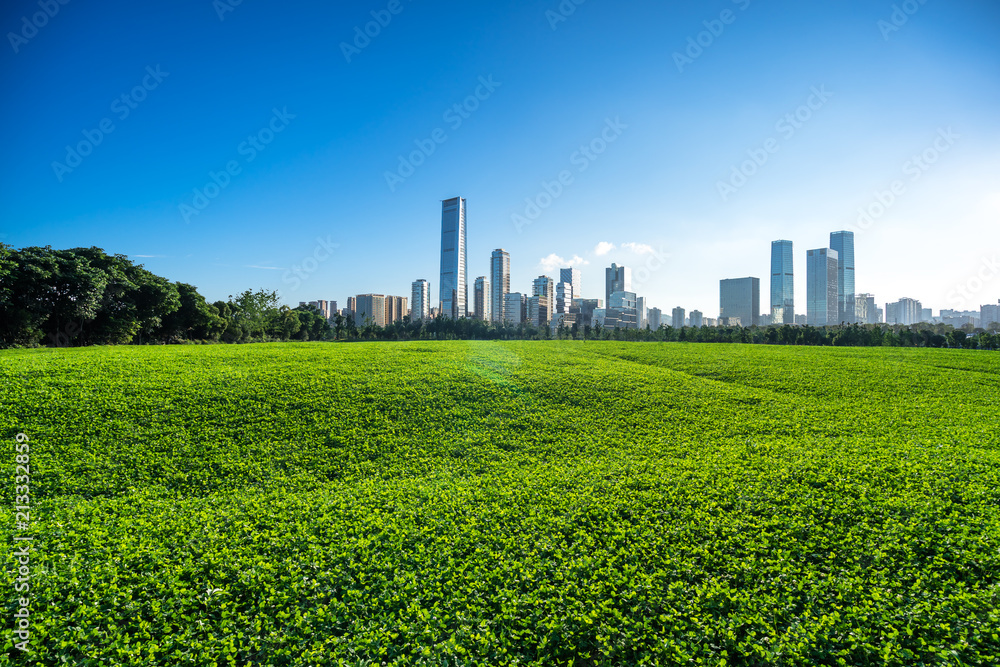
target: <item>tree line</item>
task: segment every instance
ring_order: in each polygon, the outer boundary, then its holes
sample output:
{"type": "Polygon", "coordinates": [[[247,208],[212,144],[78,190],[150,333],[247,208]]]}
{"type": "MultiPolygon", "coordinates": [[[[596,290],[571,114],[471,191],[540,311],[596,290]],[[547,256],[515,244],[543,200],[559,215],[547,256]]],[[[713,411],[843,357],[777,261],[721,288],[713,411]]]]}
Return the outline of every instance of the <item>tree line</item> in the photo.
{"type": "Polygon", "coordinates": [[[208,302],[194,286],[156,276],[123,255],[109,255],[97,247],[54,250],[50,247],[31,247],[17,250],[0,242],[0,347],[71,346],[126,344],[231,343],[282,341],[532,340],[552,339],[849,346],[955,347],[992,350],[1000,349],[999,325],[993,322],[987,330],[957,329],[945,324],[889,325],[706,327],[620,329],[576,324],[554,328],[529,324],[491,323],[471,318],[404,319],[381,327],[369,318],[361,324],[338,313],[328,321],[316,308],[308,306],[290,308],[279,304],[277,292],[249,289],[224,301],[208,302]]]}

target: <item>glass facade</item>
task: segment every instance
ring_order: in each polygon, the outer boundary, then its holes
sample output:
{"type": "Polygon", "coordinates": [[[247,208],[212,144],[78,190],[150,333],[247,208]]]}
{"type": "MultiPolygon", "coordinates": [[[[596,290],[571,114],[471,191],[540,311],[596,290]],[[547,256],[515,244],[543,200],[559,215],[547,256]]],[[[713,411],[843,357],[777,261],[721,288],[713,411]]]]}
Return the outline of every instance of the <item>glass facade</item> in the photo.
{"type": "Polygon", "coordinates": [[[493,251],[491,257],[491,273],[490,278],[492,294],[491,299],[491,321],[498,323],[505,320],[504,312],[506,300],[506,295],[510,293],[510,257],[508,252],[501,248],[493,251]]]}
{"type": "Polygon", "coordinates": [[[835,325],[839,323],[838,252],[832,249],[822,248],[807,251],[807,324],[817,326],[835,325]]]}
{"type": "Polygon", "coordinates": [[[793,245],[791,241],[783,240],[772,241],[771,258],[770,303],[771,324],[794,324],[794,283],[793,260],[793,245]]]}
{"type": "Polygon", "coordinates": [[[466,200],[460,197],[442,201],[441,271],[439,284],[442,315],[456,319],[467,317],[468,292],[467,277],[466,200]]]}
{"type": "Polygon", "coordinates": [[[830,248],[837,252],[838,264],[837,284],[838,288],[838,315],[837,322],[844,322],[851,323],[855,322],[855,272],[854,235],[853,231],[838,231],[830,234],[830,248]]]}
{"type": "Polygon", "coordinates": [[[741,326],[755,326],[759,324],[760,305],[760,279],[755,277],[746,277],[737,279],[725,279],[720,281],[720,318],[739,318],[741,326]]]}

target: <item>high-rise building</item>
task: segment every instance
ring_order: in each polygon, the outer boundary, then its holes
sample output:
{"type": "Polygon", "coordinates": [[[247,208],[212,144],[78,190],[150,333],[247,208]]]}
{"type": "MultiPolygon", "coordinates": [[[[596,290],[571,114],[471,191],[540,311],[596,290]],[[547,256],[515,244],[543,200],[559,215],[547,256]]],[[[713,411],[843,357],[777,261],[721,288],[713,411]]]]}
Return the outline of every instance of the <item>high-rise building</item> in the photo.
{"type": "Polygon", "coordinates": [[[384,300],[385,306],[385,312],[384,321],[386,325],[401,321],[408,311],[408,298],[400,296],[390,296],[386,295],[384,300]]]}
{"type": "Polygon", "coordinates": [[[440,299],[443,315],[456,319],[467,317],[468,292],[467,277],[467,237],[466,200],[460,196],[442,201],[441,265],[439,286],[440,290],[440,299]]]}
{"type": "Polygon", "coordinates": [[[997,304],[992,304],[982,305],[980,311],[980,327],[987,328],[994,323],[1000,323],[1000,299],[997,304]]]}
{"type": "Polygon", "coordinates": [[[594,311],[603,307],[603,300],[599,299],[588,299],[574,298],[571,306],[570,313],[574,315],[576,323],[582,326],[593,326],[594,311]]]}
{"type": "Polygon", "coordinates": [[[548,326],[551,319],[551,314],[548,309],[547,300],[545,296],[541,294],[536,294],[527,299],[527,318],[528,322],[535,326],[548,326]]]}
{"type": "Polygon", "coordinates": [[[672,311],[672,328],[680,328],[684,327],[685,322],[686,312],[684,308],[679,307],[675,307],[672,311]]]}
{"type": "Polygon", "coordinates": [[[794,324],[794,283],[793,260],[793,242],[786,240],[777,240],[772,242],[771,249],[770,309],[770,323],[775,324],[794,324]]]}
{"type": "Polygon", "coordinates": [[[430,318],[430,283],[425,279],[418,279],[411,284],[411,301],[412,305],[411,316],[411,320],[422,320],[430,318]]]}
{"type": "Polygon", "coordinates": [[[662,323],[662,311],[658,308],[653,307],[648,309],[647,316],[647,322],[649,330],[655,331],[659,329],[662,323]]]}
{"type": "Polygon", "coordinates": [[[720,281],[720,317],[731,321],[735,318],[739,318],[741,326],[757,326],[760,309],[760,279],[755,277],[746,277],[735,279],[724,279],[720,281]]]}
{"type": "Polygon", "coordinates": [[[605,301],[608,307],[611,308],[611,294],[616,291],[631,292],[631,269],[624,266],[619,266],[613,263],[610,268],[606,268],[606,280],[605,301]]]}
{"type": "Polygon", "coordinates": [[[933,319],[932,310],[931,308],[922,308],[921,313],[921,322],[929,322],[933,319]]]}
{"type": "Polygon", "coordinates": [[[575,295],[573,284],[570,282],[559,282],[555,287],[555,299],[554,314],[569,314],[575,295]]]}
{"type": "Polygon", "coordinates": [[[879,322],[878,317],[878,309],[875,303],[875,299],[874,295],[868,294],[857,294],[854,300],[854,322],[861,324],[874,324],[879,322]]]}
{"type": "Polygon", "coordinates": [[[491,307],[492,311],[491,320],[497,323],[504,321],[505,296],[510,292],[510,257],[508,252],[501,248],[493,251],[491,257],[491,307]]]}
{"type": "Polygon", "coordinates": [[[605,322],[604,326],[617,328],[632,329],[637,328],[636,303],[636,296],[634,292],[618,290],[611,293],[608,306],[605,310],[605,322]]]}
{"type": "Polygon", "coordinates": [[[552,278],[543,275],[538,277],[533,281],[532,290],[532,296],[539,296],[543,300],[539,303],[544,306],[545,324],[550,321],[553,310],[553,306],[555,298],[554,282],[552,278]]]}
{"type": "Polygon", "coordinates": [[[518,325],[526,321],[526,302],[525,297],[520,293],[517,292],[513,293],[508,293],[504,295],[504,322],[509,324],[518,325]]]}
{"type": "Polygon", "coordinates": [[[826,248],[807,250],[807,324],[815,326],[834,325],[840,323],[838,276],[838,254],[836,250],[826,248]]]}
{"type": "Polygon", "coordinates": [[[646,297],[636,297],[636,312],[637,328],[641,329],[645,329],[647,325],[647,318],[648,310],[646,297]]]}
{"type": "Polygon", "coordinates": [[[480,276],[475,279],[474,286],[474,300],[475,318],[489,322],[492,315],[491,300],[491,285],[489,279],[485,276],[480,276]]]}
{"type": "Polygon", "coordinates": [[[328,321],[337,311],[337,301],[318,300],[309,302],[301,301],[299,302],[299,306],[310,306],[318,310],[328,321]]]}
{"type": "Polygon", "coordinates": [[[854,231],[839,231],[830,233],[830,249],[837,251],[838,267],[837,279],[838,293],[838,315],[837,322],[854,323],[855,272],[854,231]]]}
{"type": "Polygon", "coordinates": [[[704,320],[703,313],[698,310],[692,310],[690,313],[690,326],[693,327],[699,328],[704,325],[704,320]]]}
{"type": "Polygon", "coordinates": [[[582,298],[582,275],[580,270],[575,268],[562,268],[560,271],[559,282],[571,283],[574,298],[582,298]]]}
{"type": "Polygon", "coordinates": [[[888,324],[912,325],[920,323],[922,312],[922,305],[920,301],[910,298],[905,297],[894,303],[887,303],[885,308],[886,322],[888,324]]]}
{"type": "Polygon", "coordinates": [[[385,295],[373,294],[362,294],[356,296],[356,307],[354,310],[354,319],[356,326],[361,327],[366,326],[369,322],[384,328],[385,323],[386,308],[385,303],[386,299],[385,295]]]}

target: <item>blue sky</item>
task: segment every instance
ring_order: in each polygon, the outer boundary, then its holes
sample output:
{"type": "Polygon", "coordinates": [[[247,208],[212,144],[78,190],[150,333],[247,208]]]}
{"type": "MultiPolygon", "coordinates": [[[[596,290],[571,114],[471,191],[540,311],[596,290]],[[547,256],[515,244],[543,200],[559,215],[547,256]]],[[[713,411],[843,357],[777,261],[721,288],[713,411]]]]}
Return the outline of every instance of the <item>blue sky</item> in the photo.
{"type": "Polygon", "coordinates": [[[602,296],[604,267],[616,260],[648,274],[637,289],[654,306],[718,313],[718,279],[755,275],[766,295],[770,240],[785,238],[795,242],[797,311],[805,311],[805,251],[827,245],[830,230],[856,229],[858,292],[873,292],[880,303],[909,295],[937,308],[974,307],[1000,299],[1000,129],[1000,3],[984,0],[765,2],[758,0],[695,2],[435,2],[412,0],[342,3],[211,0],[89,3],[71,0],[48,18],[37,0],[4,3],[2,65],[4,159],[0,170],[0,240],[13,245],[92,246],[128,255],[159,275],[194,284],[212,301],[248,288],[278,289],[286,303],[372,292],[408,295],[414,278],[429,279],[436,300],[441,199],[463,195],[469,202],[469,278],[488,273],[490,250],[504,246],[512,255],[512,289],[529,292],[531,278],[574,260],[583,271],[584,296],[602,296]],[[354,38],[378,17],[385,23],[367,43],[354,38]],[[531,211],[525,199],[547,204],[527,225],[515,221],[531,211]],[[411,175],[399,161],[422,149],[411,175]],[[84,157],[66,154],[83,142],[84,157]],[[878,214],[859,222],[859,208],[878,214]]]}

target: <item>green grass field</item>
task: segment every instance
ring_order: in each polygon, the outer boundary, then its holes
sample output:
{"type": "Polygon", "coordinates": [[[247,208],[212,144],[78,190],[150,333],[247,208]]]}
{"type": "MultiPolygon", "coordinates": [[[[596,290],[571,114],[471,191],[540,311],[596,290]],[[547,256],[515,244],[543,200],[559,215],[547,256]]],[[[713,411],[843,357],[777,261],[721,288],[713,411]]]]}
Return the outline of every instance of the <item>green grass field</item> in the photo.
{"type": "Polygon", "coordinates": [[[5,559],[3,664],[58,665],[497,665],[770,665],[996,665],[1000,656],[1000,354],[949,350],[554,342],[453,342],[92,348],[0,352],[0,422],[4,436],[2,539],[14,544],[15,433],[29,435],[32,509],[31,654],[13,649],[16,561],[5,559]]]}

